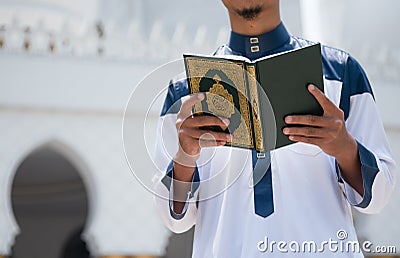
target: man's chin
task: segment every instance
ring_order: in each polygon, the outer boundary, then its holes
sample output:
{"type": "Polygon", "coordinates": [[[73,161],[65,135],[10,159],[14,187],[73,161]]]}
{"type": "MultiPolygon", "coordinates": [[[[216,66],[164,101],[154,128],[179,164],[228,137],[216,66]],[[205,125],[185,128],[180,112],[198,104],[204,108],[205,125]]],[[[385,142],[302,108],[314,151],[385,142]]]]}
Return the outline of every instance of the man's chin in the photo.
{"type": "Polygon", "coordinates": [[[263,9],[262,5],[260,5],[258,6],[250,7],[241,9],[239,10],[235,10],[237,14],[241,17],[246,20],[253,20],[257,18],[262,11],[263,9]]]}

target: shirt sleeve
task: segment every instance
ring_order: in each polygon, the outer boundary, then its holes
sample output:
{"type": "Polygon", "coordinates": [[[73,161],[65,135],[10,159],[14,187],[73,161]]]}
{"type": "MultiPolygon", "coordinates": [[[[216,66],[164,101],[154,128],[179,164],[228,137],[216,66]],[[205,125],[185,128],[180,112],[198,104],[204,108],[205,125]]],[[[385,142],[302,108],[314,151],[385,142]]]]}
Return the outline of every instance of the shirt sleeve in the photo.
{"type": "Polygon", "coordinates": [[[189,206],[189,203],[195,201],[194,197],[197,192],[199,185],[200,180],[197,165],[195,168],[193,177],[191,183],[191,188],[189,192],[187,194],[186,202],[183,211],[179,214],[174,212],[173,205],[174,201],[173,197],[175,180],[173,174],[174,173],[173,166],[173,160],[172,160],[169,165],[167,169],[166,175],[163,177],[161,181],[168,190],[169,188],[169,206],[170,214],[175,220],[179,220],[183,218],[184,218],[189,206]]]}
{"type": "Polygon", "coordinates": [[[347,129],[357,141],[359,155],[361,163],[361,169],[364,191],[362,196],[345,181],[341,176],[341,172],[336,161],[336,168],[340,183],[344,184],[344,192],[348,202],[361,212],[366,213],[379,213],[388,202],[394,187],[396,166],[390,150],[389,144],[379,114],[370,84],[365,73],[356,60],[349,56],[346,65],[341,100],[341,107],[345,112],[347,129]]]}
{"type": "Polygon", "coordinates": [[[339,176],[340,180],[344,185],[345,194],[350,204],[356,207],[363,208],[367,207],[371,201],[372,197],[372,186],[374,181],[377,174],[380,170],[377,164],[374,154],[364,147],[361,143],[357,142],[358,148],[358,154],[360,158],[361,166],[361,173],[362,175],[364,192],[362,196],[343,179],[341,171],[336,161],[336,169],[339,176]]]}
{"type": "Polygon", "coordinates": [[[165,225],[172,231],[176,233],[184,232],[188,230],[195,224],[197,212],[197,207],[196,203],[200,179],[197,166],[195,170],[191,185],[191,189],[188,193],[185,206],[181,214],[175,213],[173,209],[173,190],[174,186],[173,165],[173,158],[178,148],[178,137],[175,125],[178,113],[181,103],[181,98],[189,94],[185,90],[185,86],[183,81],[171,81],[160,117],[158,123],[157,131],[156,148],[154,159],[157,169],[153,181],[155,193],[155,201],[157,209],[165,225]]]}

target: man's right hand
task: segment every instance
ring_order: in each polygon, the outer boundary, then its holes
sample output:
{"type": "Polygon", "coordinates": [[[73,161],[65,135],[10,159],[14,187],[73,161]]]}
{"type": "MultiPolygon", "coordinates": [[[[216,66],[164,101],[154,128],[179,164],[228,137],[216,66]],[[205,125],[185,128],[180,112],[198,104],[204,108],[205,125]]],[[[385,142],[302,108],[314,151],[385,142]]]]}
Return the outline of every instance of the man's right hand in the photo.
{"type": "Polygon", "coordinates": [[[179,142],[179,148],[174,158],[174,179],[185,182],[190,182],[192,178],[196,161],[199,158],[201,147],[221,146],[232,139],[231,135],[227,133],[204,129],[204,127],[219,127],[226,128],[230,122],[228,118],[220,118],[215,116],[201,115],[193,115],[192,110],[194,105],[201,102],[204,98],[204,93],[197,93],[189,96],[183,99],[181,107],[177,115],[176,126],[179,142]]]}
{"type": "Polygon", "coordinates": [[[228,126],[230,121],[226,118],[221,118],[214,116],[200,115],[195,117],[192,113],[192,109],[195,104],[201,102],[204,98],[204,93],[197,93],[189,96],[183,100],[180,110],[177,115],[176,127],[178,132],[179,144],[179,148],[174,158],[174,211],[179,214],[182,212],[185,205],[187,194],[190,190],[194,173],[194,169],[202,147],[221,146],[232,139],[231,135],[227,133],[203,129],[206,127],[218,126],[224,128],[228,126]]]}
{"type": "Polygon", "coordinates": [[[174,162],[178,162],[182,165],[189,166],[194,166],[194,164],[198,158],[202,147],[221,146],[226,144],[226,142],[231,140],[232,136],[228,133],[204,129],[207,127],[219,127],[226,128],[230,122],[228,118],[221,118],[214,116],[203,115],[193,116],[192,111],[193,107],[196,103],[200,103],[204,98],[204,94],[201,93],[191,95],[186,99],[183,100],[180,110],[177,115],[176,127],[178,132],[179,144],[179,149],[176,155],[177,160],[174,162]]]}

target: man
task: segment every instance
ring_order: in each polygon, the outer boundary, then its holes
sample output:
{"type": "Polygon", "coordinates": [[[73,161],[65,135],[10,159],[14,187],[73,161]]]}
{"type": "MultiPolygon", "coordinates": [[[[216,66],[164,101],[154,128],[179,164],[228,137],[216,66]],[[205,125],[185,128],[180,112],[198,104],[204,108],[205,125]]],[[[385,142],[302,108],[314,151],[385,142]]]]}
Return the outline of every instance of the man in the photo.
{"type": "MultiPolygon", "coordinates": [[[[278,257],[286,255],[333,257],[362,257],[360,250],[347,249],[339,245],[358,240],[352,222],[351,206],[364,213],[377,213],[387,204],[394,186],[395,166],[367,77],[358,63],[345,52],[325,46],[322,48],[325,95],[312,85],[307,86],[309,91],[325,110],[323,116],[287,116],[286,123],[293,126],[283,129],[284,134],[297,143],[271,151],[266,159],[258,159],[254,151],[238,149],[234,150],[236,157],[243,157],[242,166],[228,165],[228,170],[240,169],[240,175],[225,191],[204,197],[211,188],[205,189],[205,181],[214,177],[229,164],[242,164],[231,156],[232,150],[227,147],[214,148],[214,156],[205,162],[199,162],[206,147],[223,145],[233,137],[227,133],[204,130],[204,126],[226,126],[230,120],[209,116],[192,116],[192,106],[205,98],[202,94],[188,96],[188,87],[185,78],[171,81],[161,117],[157,155],[160,171],[156,178],[156,189],[160,196],[155,199],[165,224],[174,232],[183,232],[196,225],[193,250],[193,257],[278,257]],[[267,163],[266,172],[259,182],[249,186],[258,163],[267,163]],[[175,152],[171,154],[164,145],[166,141],[172,142],[177,146],[175,152]]],[[[228,45],[220,47],[216,52],[216,56],[231,55],[244,56],[252,60],[276,53],[308,46],[314,43],[289,35],[280,18],[279,0],[222,0],[228,11],[232,30],[228,45]]]]}

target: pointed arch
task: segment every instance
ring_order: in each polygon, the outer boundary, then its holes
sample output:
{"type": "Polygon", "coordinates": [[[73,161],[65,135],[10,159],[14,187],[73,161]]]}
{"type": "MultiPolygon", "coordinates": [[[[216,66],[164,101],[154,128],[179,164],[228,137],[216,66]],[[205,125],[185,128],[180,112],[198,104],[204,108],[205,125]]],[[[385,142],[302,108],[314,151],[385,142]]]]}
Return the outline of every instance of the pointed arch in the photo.
{"type": "MultiPolygon", "coordinates": [[[[94,182],[94,176],[88,164],[84,159],[82,155],[69,144],[62,140],[55,138],[42,138],[25,145],[23,149],[19,153],[18,157],[14,158],[11,165],[8,168],[5,186],[6,193],[5,208],[7,214],[6,217],[8,221],[9,228],[5,230],[9,230],[8,238],[4,244],[6,248],[2,248],[8,251],[6,255],[10,254],[12,246],[14,245],[16,236],[20,233],[20,230],[13,210],[11,197],[13,182],[17,171],[20,166],[31,154],[40,149],[45,148],[51,149],[64,158],[75,168],[82,180],[87,194],[88,210],[84,232],[89,228],[90,228],[93,220],[96,200],[96,188],[94,182]]],[[[90,242],[86,244],[90,246],[90,242]]]]}

